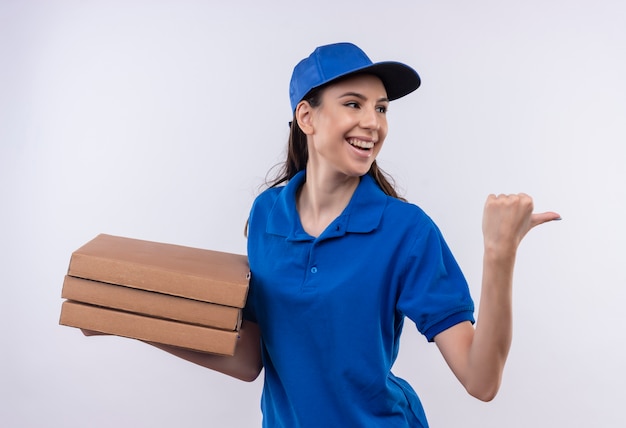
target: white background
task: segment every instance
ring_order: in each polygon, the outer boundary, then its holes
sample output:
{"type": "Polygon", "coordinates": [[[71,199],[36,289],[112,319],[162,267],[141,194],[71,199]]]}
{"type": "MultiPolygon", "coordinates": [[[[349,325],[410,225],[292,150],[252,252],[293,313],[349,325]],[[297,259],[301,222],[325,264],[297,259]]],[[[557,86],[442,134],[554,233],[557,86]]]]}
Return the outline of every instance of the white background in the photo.
{"type": "Polygon", "coordinates": [[[395,177],[405,196],[425,209],[440,226],[468,277],[476,300],[480,293],[482,204],[488,193],[528,192],[534,197],[537,211],[556,210],[564,219],[533,230],[521,247],[516,268],[514,340],[501,391],[493,402],[484,404],[466,395],[437,352],[408,322],[395,372],[409,380],[419,393],[433,427],[623,427],[626,375],[625,325],[626,186],[626,4],[620,0],[440,1],[159,1],[0,1],[0,226],[2,289],[0,304],[0,424],[7,427],[259,427],[261,379],[249,385],[193,365],[136,341],[112,337],[84,338],[78,330],[58,325],[61,286],[71,252],[101,232],[244,254],[246,244],[242,233],[248,210],[269,168],[283,158],[290,116],[288,82],[293,65],[320,44],[350,40],[365,49],[373,60],[400,60],[417,68],[424,82],[415,94],[391,104],[389,135],[379,163],[395,177]]]}

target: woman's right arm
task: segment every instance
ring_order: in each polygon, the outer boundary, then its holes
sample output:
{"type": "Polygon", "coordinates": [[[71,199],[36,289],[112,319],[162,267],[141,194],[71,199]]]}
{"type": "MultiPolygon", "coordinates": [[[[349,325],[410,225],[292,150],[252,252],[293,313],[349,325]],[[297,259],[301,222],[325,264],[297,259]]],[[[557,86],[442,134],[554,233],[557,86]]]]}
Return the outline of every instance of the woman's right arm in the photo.
{"type": "MultiPolygon", "coordinates": [[[[260,373],[263,366],[261,357],[260,336],[259,326],[255,323],[244,320],[240,329],[238,342],[233,356],[225,356],[201,352],[178,347],[151,342],[146,342],[177,357],[236,378],[248,382],[254,381],[260,373]]],[[[94,335],[98,335],[99,333],[83,330],[83,333],[88,336],[94,335]]]]}
{"type": "Polygon", "coordinates": [[[263,366],[261,358],[260,335],[260,331],[257,324],[248,321],[244,321],[240,329],[238,342],[233,356],[225,356],[207,353],[166,345],[150,342],[150,344],[171,354],[191,362],[236,378],[248,382],[254,381],[260,373],[263,366]]]}

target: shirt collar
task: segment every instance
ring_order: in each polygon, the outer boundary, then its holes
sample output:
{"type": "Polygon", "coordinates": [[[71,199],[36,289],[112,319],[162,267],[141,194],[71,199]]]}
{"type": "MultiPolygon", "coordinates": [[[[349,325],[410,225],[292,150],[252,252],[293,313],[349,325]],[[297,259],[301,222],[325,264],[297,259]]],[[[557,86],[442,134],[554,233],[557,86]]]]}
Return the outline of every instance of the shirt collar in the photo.
{"type": "MultiPolygon", "coordinates": [[[[319,239],[342,236],[347,232],[354,233],[368,233],[374,230],[380,223],[387,201],[387,196],[379,187],[370,175],[366,173],[361,179],[349,203],[341,215],[333,221],[319,239]]],[[[296,196],[299,189],[305,181],[306,175],[304,170],[297,173],[280,192],[269,214],[266,231],[271,234],[283,236],[290,240],[298,241],[315,239],[305,232],[301,224],[296,208],[296,196]]]]}

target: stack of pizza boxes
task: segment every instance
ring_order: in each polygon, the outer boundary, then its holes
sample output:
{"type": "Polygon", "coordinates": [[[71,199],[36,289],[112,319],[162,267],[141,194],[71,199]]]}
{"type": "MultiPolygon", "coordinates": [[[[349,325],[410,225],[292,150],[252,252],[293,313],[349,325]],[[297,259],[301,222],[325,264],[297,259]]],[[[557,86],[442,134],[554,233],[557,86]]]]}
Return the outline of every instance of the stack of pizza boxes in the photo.
{"type": "Polygon", "coordinates": [[[101,234],[72,253],[68,271],[63,284],[62,296],[65,300],[62,304],[60,324],[77,328],[222,355],[233,355],[242,318],[242,312],[247,296],[250,274],[246,256],[228,253],[101,234]]]}

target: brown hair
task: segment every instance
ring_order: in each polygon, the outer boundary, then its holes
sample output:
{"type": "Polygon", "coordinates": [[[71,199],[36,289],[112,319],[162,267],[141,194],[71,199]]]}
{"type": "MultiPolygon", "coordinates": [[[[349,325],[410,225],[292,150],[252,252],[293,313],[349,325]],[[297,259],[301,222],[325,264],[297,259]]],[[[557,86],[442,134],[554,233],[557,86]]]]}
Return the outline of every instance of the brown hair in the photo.
{"type": "MultiPolygon", "coordinates": [[[[287,158],[284,163],[277,165],[279,169],[274,177],[266,180],[267,187],[276,187],[287,182],[297,174],[301,170],[305,169],[308,159],[307,136],[300,128],[295,118],[295,113],[294,118],[290,124],[290,131],[287,150],[287,158]]],[[[376,159],[372,164],[368,173],[375,181],[385,194],[401,200],[406,200],[400,197],[395,188],[395,182],[391,176],[378,167],[376,159]]],[[[313,89],[303,98],[313,107],[318,107],[321,103],[321,96],[325,86],[313,89]]]]}

